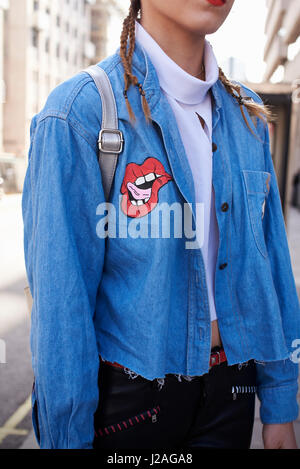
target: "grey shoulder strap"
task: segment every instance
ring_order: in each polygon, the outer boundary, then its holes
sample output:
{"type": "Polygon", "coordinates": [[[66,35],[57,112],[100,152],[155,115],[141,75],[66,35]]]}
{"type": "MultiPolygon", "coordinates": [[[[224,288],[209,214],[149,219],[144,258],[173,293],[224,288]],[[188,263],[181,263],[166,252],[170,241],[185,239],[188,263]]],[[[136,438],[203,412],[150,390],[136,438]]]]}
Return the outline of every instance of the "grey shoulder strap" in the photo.
{"type": "Polygon", "coordinates": [[[118,128],[118,120],[117,109],[114,95],[110,81],[105,71],[97,65],[93,65],[83,70],[83,71],[88,73],[93,79],[96,85],[102,100],[102,124],[98,139],[99,149],[99,163],[102,175],[103,188],[106,200],[108,201],[114,177],[119,155],[123,150],[123,145],[124,141],[122,132],[118,128]]]}

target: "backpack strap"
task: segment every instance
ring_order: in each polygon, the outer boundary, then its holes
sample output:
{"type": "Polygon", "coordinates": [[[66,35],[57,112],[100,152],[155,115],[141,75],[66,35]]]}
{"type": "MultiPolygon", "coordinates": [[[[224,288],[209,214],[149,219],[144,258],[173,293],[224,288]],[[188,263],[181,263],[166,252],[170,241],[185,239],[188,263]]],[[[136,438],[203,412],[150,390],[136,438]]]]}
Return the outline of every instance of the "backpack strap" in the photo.
{"type": "Polygon", "coordinates": [[[83,71],[89,74],[94,80],[102,101],[102,126],[99,135],[98,143],[99,145],[99,165],[101,170],[103,187],[106,201],[108,202],[114,178],[119,155],[123,150],[124,139],[123,134],[118,128],[118,117],[116,104],[114,95],[110,81],[105,71],[99,65],[93,65],[83,70],[83,71]]]}

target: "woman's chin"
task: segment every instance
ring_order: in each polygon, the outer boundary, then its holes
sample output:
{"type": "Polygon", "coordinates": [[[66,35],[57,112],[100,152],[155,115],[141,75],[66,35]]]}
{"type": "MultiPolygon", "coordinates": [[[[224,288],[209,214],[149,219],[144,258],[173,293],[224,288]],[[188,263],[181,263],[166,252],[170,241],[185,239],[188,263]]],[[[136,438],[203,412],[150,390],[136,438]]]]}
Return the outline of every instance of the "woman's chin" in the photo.
{"type": "Polygon", "coordinates": [[[204,24],[203,23],[203,17],[200,22],[189,23],[188,27],[187,28],[190,32],[196,36],[204,36],[206,35],[215,33],[220,28],[221,24],[214,21],[209,21],[204,24]]]}

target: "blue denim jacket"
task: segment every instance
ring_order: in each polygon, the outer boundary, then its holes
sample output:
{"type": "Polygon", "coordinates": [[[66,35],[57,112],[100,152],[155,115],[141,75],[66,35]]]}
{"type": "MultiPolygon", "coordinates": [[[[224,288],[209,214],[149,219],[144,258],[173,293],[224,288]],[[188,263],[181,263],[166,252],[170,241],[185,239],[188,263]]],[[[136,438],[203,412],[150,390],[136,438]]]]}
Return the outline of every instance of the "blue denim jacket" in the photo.
{"type": "MultiPolygon", "coordinates": [[[[100,63],[109,76],[116,96],[120,129],[124,133],[125,145],[118,164],[110,198],[114,213],[109,213],[110,236],[105,239],[102,228],[105,224],[104,196],[97,158],[97,141],[101,123],[101,101],[91,76],[81,72],[56,87],[50,94],[44,107],[32,120],[28,167],[24,186],[23,207],[25,256],[28,278],[33,297],[31,340],[32,360],[35,382],[32,398],[35,410],[33,418],[41,448],[91,448],[94,434],[93,417],[99,398],[98,385],[99,353],[104,360],[115,361],[149,380],[164,378],[167,373],[192,376],[208,373],[211,342],[211,326],[204,265],[200,247],[188,248],[192,233],[187,229],[180,235],[181,220],[177,221],[166,236],[161,230],[159,212],[173,204],[188,210],[194,227],[196,213],[193,178],[172,110],[161,91],[154,66],[141,46],[136,44],[133,60],[133,71],[143,85],[152,115],[153,125],[146,124],[137,87],[131,87],[128,93],[137,121],[135,126],[130,124],[123,93],[123,69],[118,51],[100,63]],[[136,180],[150,174],[154,182],[141,179],[145,197],[143,207],[132,201],[136,180]]],[[[244,122],[238,105],[219,81],[212,87],[213,107],[213,140],[216,146],[213,156],[213,182],[220,239],[215,278],[215,299],[220,331],[229,365],[246,362],[253,358],[256,362],[261,418],[264,423],[282,423],[297,419],[298,410],[296,398],[298,365],[291,360],[294,339],[300,338],[299,304],[292,271],[279,192],[269,147],[268,128],[259,120],[256,130],[245,110],[257,138],[253,136],[244,122]],[[221,209],[225,202],[230,208],[226,211],[221,209]]],[[[262,100],[252,91],[244,86],[246,93],[258,103],[262,100]]]]}

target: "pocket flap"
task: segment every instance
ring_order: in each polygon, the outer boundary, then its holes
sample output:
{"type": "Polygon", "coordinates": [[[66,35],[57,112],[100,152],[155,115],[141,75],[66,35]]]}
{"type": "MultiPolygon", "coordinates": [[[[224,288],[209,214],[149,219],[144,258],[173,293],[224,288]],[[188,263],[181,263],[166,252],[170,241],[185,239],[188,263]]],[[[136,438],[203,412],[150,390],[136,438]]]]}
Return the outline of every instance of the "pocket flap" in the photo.
{"type": "Polygon", "coordinates": [[[247,193],[250,194],[263,193],[267,195],[270,189],[271,175],[269,172],[261,171],[246,170],[242,170],[246,187],[247,193]]]}

